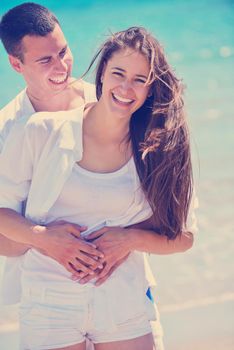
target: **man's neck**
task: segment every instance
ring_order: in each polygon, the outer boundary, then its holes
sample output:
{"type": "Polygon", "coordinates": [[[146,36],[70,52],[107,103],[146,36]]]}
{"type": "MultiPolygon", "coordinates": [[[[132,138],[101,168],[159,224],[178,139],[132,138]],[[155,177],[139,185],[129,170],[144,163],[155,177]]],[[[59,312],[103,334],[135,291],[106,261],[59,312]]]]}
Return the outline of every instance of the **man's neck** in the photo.
{"type": "Polygon", "coordinates": [[[27,90],[27,94],[30,101],[33,107],[36,112],[47,111],[51,112],[56,111],[70,110],[78,107],[82,105],[85,101],[84,94],[83,85],[82,81],[77,81],[63,91],[57,93],[52,96],[48,96],[43,98],[39,98],[28,89],[27,90]]]}

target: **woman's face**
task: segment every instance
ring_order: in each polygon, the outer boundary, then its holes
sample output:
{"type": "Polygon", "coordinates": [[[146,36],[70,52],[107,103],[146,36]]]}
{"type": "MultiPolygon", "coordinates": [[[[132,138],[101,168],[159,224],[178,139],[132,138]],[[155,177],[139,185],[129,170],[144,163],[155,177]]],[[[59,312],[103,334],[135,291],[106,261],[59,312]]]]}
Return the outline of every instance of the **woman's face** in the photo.
{"type": "Polygon", "coordinates": [[[137,51],[130,49],[124,49],[113,54],[113,55],[107,63],[103,71],[102,80],[103,85],[102,88],[102,94],[101,98],[108,109],[121,117],[129,117],[142,106],[146,99],[149,92],[150,86],[145,84],[147,80],[150,70],[150,66],[148,61],[145,56],[137,51]]]}

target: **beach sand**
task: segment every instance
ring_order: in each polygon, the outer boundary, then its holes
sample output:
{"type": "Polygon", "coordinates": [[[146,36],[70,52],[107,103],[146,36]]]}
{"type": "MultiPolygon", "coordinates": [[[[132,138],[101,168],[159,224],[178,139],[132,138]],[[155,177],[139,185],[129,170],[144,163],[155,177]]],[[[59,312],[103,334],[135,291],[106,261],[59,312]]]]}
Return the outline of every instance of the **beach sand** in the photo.
{"type": "MultiPolygon", "coordinates": [[[[213,304],[200,306],[193,308],[188,308],[184,310],[168,311],[161,311],[161,320],[163,325],[165,337],[164,336],[165,350],[234,350],[234,335],[233,318],[234,300],[213,304]]],[[[17,329],[15,329],[13,324],[9,330],[5,329],[5,333],[0,331],[0,350],[18,350],[18,346],[19,338],[17,329]]]]}

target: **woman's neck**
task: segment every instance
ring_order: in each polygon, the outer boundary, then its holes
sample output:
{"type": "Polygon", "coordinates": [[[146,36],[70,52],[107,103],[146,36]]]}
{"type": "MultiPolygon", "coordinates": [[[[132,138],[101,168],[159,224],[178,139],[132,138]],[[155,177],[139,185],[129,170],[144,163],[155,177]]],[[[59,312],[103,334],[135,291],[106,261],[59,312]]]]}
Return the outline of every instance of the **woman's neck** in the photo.
{"type": "Polygon", "coordinates": [[[97,138],[99,138],[102,143],[111,144],[115,144],[113,143],[119,144],[128,138],[129,130],[129,122],[130,118],[121,118],[113,113],[107,110],[100,100],[85,111],[84,120],[84,132],[90,136],[97,138]]]}

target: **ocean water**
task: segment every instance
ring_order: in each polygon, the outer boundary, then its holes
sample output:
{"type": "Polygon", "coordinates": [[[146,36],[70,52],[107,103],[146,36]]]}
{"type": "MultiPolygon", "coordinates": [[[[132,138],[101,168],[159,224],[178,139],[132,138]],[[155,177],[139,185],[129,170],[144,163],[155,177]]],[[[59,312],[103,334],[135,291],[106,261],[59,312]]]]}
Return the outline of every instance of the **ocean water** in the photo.
{"type": "MultiPolygon", "coordinates": [[[[78,76],[83,73],[99,45],[111,31],[116,31],[135,25],[142,25],[154,33],[164,46],[171,64],[186,85],[185,99],[191,134],[193,153],[195,180],[200,206],[197,212],[199,231],[195,238],[194,246],[189,252],[167,256],[151,256],[150,261],[158,282],[157,297],[162,313],[171,312],[177,309],[195,308],[202,305],[222,303],[228,300],[234,301],[234,272],[233,267],[234,245],[233,237],[234,233],[233,207],[234,199],[234,111],[233,99],[234,85],[233,73],[234,55],[234,1],[200,0],[195,1],[185,0],[120,1],[113,3],[102,1],[66,1],[63,6],[57,1],[39,1],[54,11],[60,20],[74,55],[75,60],[74,75],[78,76]]],[[[9,66],[5,52],[0,47],[0,73],[2,85],[0,92],[0,108],[8,101],[24,86],[23,81],[9,66]]],[[[8,1],[0,2],[0,14],[21,1],[8,1]]]]}

